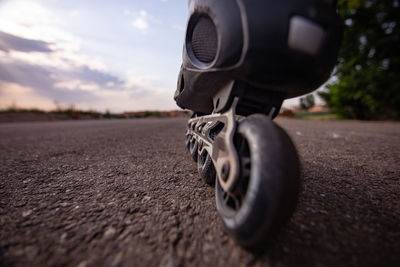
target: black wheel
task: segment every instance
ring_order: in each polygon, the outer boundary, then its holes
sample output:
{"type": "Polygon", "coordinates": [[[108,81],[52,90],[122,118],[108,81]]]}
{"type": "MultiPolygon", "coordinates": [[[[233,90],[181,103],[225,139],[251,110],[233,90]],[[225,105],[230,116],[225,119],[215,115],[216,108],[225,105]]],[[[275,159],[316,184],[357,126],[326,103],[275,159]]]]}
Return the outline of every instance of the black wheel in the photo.
{"type": "Polygon", "coordinates": [[[215,183],[216,175],[216,171],[214,165],[210,156],[205,150],[203,154],[198,154],[198,158],[197,163],[199,173],[205,183],[211,185],[215,183]]]}
{"type": "Polygon", "coordinates": [[[192,141],[191,139],[189,146],[189,150],[190,154],[195,162],[197,162],[198,152],[198,144],[197,140],[193,139],[192,141]]]}
{"type": "Polygon", "coordinates": [[[239,155],[240,167],[240,178],[238,184],[232,192],[225,192],[219,184],[217,178],[216,191],[216,202],[218,211],[227,230],[239,243],[248,248],[253,248],[264,245],[269,241],[271,236],[288,220],[295,208],[300,185],[299,170],[299,162],[296,150],[291,140],[283,130],[264,115],[256,114],[248,117],[239,123],[234,142],[239,155]]]}
{"type": "Polygon", "coordinates": [[[190,141],[192,136],[190,135],[192,134],[187,134],[189,135],[186,135],[185,145],[188,150],[190,149],[190,141]]]}

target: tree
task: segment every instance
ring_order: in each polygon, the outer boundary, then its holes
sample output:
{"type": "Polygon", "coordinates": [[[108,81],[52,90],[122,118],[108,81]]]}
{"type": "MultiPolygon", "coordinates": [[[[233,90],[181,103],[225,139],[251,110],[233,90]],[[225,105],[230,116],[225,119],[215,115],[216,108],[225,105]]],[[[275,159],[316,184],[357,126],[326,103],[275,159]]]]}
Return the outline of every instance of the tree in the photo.
{"type": "Polygon", "coordinates": [[[327,86],[330,92],[323,92],[319,94],[334,112],[345,118],[368,119],[400,119],[400,24],[400,5],[399,0],[338,0],[338,10],[345,23],[343,40],[335,75],[336,79],[327,86]]]}
{"type": "Polygon", "coordinates": [[[300,105],[301,109],[306,110],[314,106],[315,104],[315,100],[313,95],[311,94],[308,95],[300,98],[300,105]]]}

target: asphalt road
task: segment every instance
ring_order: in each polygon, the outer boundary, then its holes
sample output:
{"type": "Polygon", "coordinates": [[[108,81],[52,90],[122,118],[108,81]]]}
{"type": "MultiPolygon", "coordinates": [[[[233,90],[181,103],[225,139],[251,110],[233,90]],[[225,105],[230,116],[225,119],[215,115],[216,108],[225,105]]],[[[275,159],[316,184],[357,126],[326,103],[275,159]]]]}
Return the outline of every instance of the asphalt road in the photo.
{"type": "Polygon", "coordinates": [[[184,147],[185,119],[137,119],[139,120],[87,121],[0,124],[0,265],[11,266],[247,266],[400,266],[400,123],[375,123],[339,121],[311,121],[280,119],[276,122],[287,130],[297,146],[302,162],[302,189],[297,210],[290,221],[263,252],[251,253],[236,245],[224,231],[215,207],[214,188],[204,185],[197,174],[197,169],[184,147]]]}

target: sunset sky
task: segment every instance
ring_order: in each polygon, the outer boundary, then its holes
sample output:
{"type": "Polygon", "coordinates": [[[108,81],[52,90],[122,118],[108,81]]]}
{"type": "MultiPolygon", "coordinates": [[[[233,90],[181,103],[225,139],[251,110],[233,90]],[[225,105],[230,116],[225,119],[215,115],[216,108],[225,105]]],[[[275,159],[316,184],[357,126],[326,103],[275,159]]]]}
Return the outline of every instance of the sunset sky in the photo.
{"type": "Polygon", "coordinates": [[[182,47],[188,14],[187,1],[179,0],[115,0],[111,1],[79,0],[0,0],[0,110],[15,105],[22,108],[37,108],[49,110],[58,107],[66,107],[72,104],[78,109],[117,112],[149,109],[156,110],[166,110],[177,109],[173,97],[182,55],[182,47]]]}

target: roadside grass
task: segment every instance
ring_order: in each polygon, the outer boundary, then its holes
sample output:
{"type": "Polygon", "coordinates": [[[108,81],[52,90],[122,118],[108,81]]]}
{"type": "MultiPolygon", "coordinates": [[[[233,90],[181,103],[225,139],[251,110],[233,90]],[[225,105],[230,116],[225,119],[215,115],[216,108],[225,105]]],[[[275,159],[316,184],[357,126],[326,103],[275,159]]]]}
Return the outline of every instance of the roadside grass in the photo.
{"type": "Polygon", "coordinates": [[[12,107],[9,108],[0,110],[0,113],[29,113],[44,114],[48,112],[41,110],[33,108],[31,109],[24,109],[12,107]]]}
{"type": "MultiPolygon", "coordinates": [[[[23,108],[9,107],[9,108],[1,110],[0,109],[0,114],[39,114],[61,116],[73,119],[78,119],[82,117],[99,118],[103,115],[101,113],[94,111],[87,111],[77,110],[72,107],[62,109],[60,108],[50,111],[46,111],[34,108],[27,108],[29,109],[23,108]]],[[[114,117],[114,114],[109,115],[114,117]]]]}
{"type": "Polygon", "coordinates": [[[65,108],[58,107],[54,110],[48,111],[42,110],[35,108],[21,108],[14,105],[4,109],[0,109],[0,122],[14,121],[37,120],[68,120],[91,119],[119,119],[142,118],[146,118],[150,117],[157,118],[190,116],[189,112],[177,110],[173,111],[141,111],[135,112],[113,113],[107,110],[106,112],[99,112],[91,110],[78,110],[72,105],[65,108]]]}

